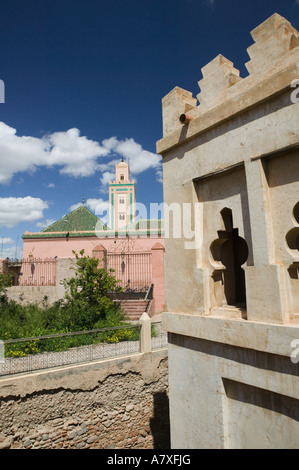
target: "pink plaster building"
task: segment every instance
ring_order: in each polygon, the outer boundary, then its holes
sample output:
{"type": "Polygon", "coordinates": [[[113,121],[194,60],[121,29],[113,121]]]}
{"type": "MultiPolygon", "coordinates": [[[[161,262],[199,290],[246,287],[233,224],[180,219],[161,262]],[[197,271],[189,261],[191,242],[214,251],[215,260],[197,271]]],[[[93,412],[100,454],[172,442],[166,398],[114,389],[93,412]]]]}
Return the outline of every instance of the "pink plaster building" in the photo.
{"type": "MultiPolygon", "coordinates": [[[[164,311],[164,229],[163,220],[142,220],[136,221],[136,199],[135,182],[130,179],[128,164],[122,161],[116,167],[116,177],[109,185],[109,226],[106,225],[82,203],[80,207],[71,212],[41,232],[25,232],[23,236],[23,260],[29,260],[22,263],[19,285],[38,285],[38,269],[32,274],[33,260],[57,260],[75,258],[74,252],[78,253],[83,249],[85,255],[97,257],[104,260],[106,267],[114,269],[116,277],[126,293],[139,292],[141,296],[152,287],[153,305],[153,312],[158,313],[164,311]]],[[[36,268],[39,263],[34,263],[36,268]]]]}

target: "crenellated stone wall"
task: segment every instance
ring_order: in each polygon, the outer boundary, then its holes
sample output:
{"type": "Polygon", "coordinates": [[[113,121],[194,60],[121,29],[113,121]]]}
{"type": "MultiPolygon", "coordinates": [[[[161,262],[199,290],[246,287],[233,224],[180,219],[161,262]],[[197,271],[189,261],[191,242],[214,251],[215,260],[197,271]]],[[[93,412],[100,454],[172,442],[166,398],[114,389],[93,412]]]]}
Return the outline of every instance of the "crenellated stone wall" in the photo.
{"type": "Polygon", "coordinates": [[[169,385],[171,440],[173,448],[297,448],[299,437],[298,413],[299,403],[298,353],[299,335],[299,129],[299,100],[294,99],[294,82],[299,84],[299,32],[283,17],[275,13],[251,32],[253,43],[247,50],[250,58],[246,65],[249,74],[243,79],[230,60],[220,55],[202,68],[202,78],[199,82],[200,92],[195,100],[190,92],[176,87],[162,100],[163,138],[157,142],[157,150],[163,157],[164,204],[190,208],[194,228],[192,241],[185,234],[175,237],[176,226],[170,227],[170,236],[165,239],[165,281],[166,307],[162,322],[169,335],[169,385]]]}

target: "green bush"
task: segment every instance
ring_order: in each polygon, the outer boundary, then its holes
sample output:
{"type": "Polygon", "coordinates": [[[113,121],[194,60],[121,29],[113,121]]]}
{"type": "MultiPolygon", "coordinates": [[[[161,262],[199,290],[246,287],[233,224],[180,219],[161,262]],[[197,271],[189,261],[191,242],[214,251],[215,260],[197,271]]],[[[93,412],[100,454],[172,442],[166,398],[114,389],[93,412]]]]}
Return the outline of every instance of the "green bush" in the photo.
{"type": "MultiPolygon", "coordinates": [[[[86,312],[82,319],[80,317],[80,309],[77,310],[78,319],[74,318],[74,310],[60,303],[60,302],[51,307],[45,308],[41,308],[36,305],[27,305],[23,306],[13,301],[8,301],[0,307],[0,339],[7,340],[26,338],[88,330],[107,328],[112,328],[116,326],[125,325],[123,314],[114,303],[107,311],[105,319],[96,317],[96,323],[88,322],[85,320],[92,317],[92,313],[86,312]]],[[[119,330],[108,331],[96,334],[90,333],[41,339],[35,339],[15,343],[7,344],[5,348],[7,357],[21,357],[30,354],[35,354],[47,351],[60,351],[68,349],[72,347],[81,346],[98,342],[117,342],[127,340],[138,340],[138,335],[134,337],[132,329],[127,329],[123,328],[119,330]]]]}
{"type": "Polygon", "coordinates": [[[102,332],[97,335],[95,342],[118,343],[122,341],[138,341],[139,339],[139,328],[119,328],[121,329],[117,329],[109,331],[102,332]]]}
{"type": "Polygon", "coordinates": [[[11,286],[12,284],[12,277],[8,274],[6,274],[2,272],[0,272],[0,307],[7,302],[7,288],[11,286]]]}
{"type": "Polygon", "coordinates": [[[84,249],[79,254],[75,253],[76,259],[76,268],[75,276],[63,282],[66,290],[64,306],[63,304],[64,315],[73,330],[92,329],[94,325],[103,320],[105,321],[115,315],[120,318],[121,313],[116,305],[109,297],[109,293],[123,290],[118,286],[118,282],[113,274],[112,270],[108,271],[102,267],[99,267],[99,260],[95,258],[84,255],[84,249]]]}
{"type": "MultiPolygon", "coordinates": [[[[34,337],[89,330],[107,328],[125,325],[125,318],[117,303],[113,302],[108,296],[109,292],[119,291],[118,283],[113,274],[98,266],[99,260],[85,256],[82,250],[79,255],[75,254],[77,262],[75,276],[63,282],[66,289],[65,298],[49,307],[46,298],[43,304],[43,308],[33,304],[23,306],[14,301],[8,301],[6,296],[0,294],[0,339],[5,340],[34,337]]],[[[32,339],[20,342],[6,344],[6,356],[17,357],[49,351],[61,351],[72,347],[101,342],[115,342],[139,339],[139,329],[121,329],[94,334],[93,333],[37,339],[32,339]]],[[[9,281],[3,278],[3,284],[9,281]]],[[[4,286],[2,292],[5,292],[4,286]]]]}

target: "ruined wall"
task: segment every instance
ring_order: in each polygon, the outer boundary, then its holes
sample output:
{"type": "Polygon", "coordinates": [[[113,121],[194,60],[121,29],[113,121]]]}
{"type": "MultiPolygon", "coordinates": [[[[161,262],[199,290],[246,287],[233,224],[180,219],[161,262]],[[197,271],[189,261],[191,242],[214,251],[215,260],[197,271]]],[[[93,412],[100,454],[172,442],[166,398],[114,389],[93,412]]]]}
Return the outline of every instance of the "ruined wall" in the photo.
{"type": "Polygon", "coordinates": [[[64,279],[68,279],[74,276],[75,258],[59,258],[57,261],[57,266],[56,285],[50,286],[13,286],[7,289],[7,295],[9,299],[24,305],[32,303],[36,303],[41,306],[46,306],[51,305],[57,301],[64,298],[65,292],[62,282],[64,279]]]}
{"type": "Polygon", "coordinates": [[[0,448],[23,449],[94,449],[140,449],[169,448],[168,384],[167,375],[167,349],[148,354],[138,354],[126,357],[32,374],[7,378],[0,380],[0,448]]]}
{"type": "Polygon", "coordinates": [[[54,303],[64,297],[64,290],[62,286],[13,286],[7,289],[8,299],[24,305],[32,303],[35,303],[41,306],[45,305],[49,305],[54,303]]]}

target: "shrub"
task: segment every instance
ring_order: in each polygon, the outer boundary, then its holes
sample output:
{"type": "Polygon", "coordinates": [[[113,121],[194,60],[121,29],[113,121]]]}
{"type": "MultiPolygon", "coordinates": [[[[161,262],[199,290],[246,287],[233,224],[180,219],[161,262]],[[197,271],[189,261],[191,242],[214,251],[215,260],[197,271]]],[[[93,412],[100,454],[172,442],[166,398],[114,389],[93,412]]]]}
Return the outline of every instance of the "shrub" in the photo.
{"type": "MultiPolygon", "coordinates": [[[[124,316],[118,305],[108,297],[108,293],[121,290],[118,286],[112,271],[108,272],[103,268],[99,268],[97,259],[84,256],[84,250],[78,255],[76,254],[77,263],[75,276],[68,280],[64,280],[66,291],[65,299],[57,302],[51,306],[47,306],[48,299],[44,299],[42,309],[35,304],[21,305],[16,302],[3,297],[0,309],[0,339],[4,340],[33,337],[63,333],[105,328],[125,325],[124,316]]],[[[17,357],[49,351],[61,351],[72,347],[101,342],[115,342],[133,340],[139,340],[139,329],[122,329],[93,334],[88,334],[40,339],[33,339],[6,345],[6,356],[17,357]]],[[[4,282],[10,282],[6,278],[4,282]]]]}
{"type": "Polygon", "coordinates": [[[7,287],[11,286],[12,284],[12,277],[9,275],[2,272],[0,272],[0,303],[2,304],[6,302],[7,300],[7,287]]]}
{"type": "Polygon", "coordinates": [[[70,327],[73,331],[76,330],[98,328],[97,324],[103,320],[105,322],[111,320],[112,317],[116,317],[118,322],[123,317],[119,309],[112,300],[107,296],[111,292],[117,292],[122,290],[117,284],[119,283],[114,276],[112,269],[108,272],[105,268],[99,267],[99,260],[95,258],[84,255],[84,249],[78,254],[74,252],[77,260],[75,276],[70,279],[62,281],[66,290],[65,298],[65,302],[62,308],[64,312],[64,316],[70,327]]]}

